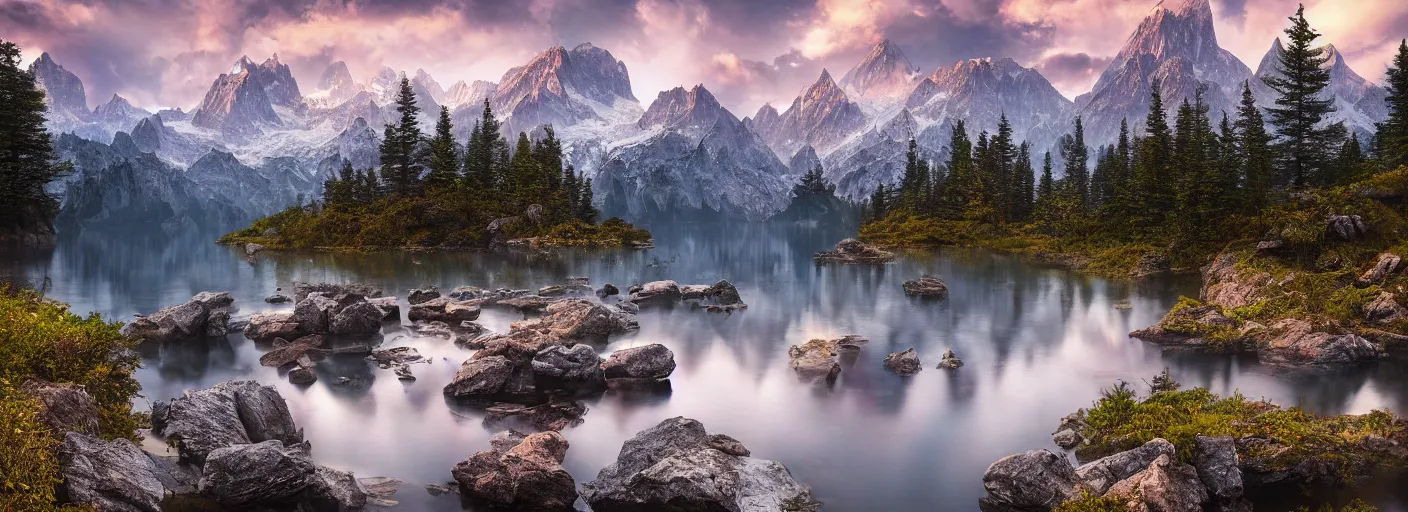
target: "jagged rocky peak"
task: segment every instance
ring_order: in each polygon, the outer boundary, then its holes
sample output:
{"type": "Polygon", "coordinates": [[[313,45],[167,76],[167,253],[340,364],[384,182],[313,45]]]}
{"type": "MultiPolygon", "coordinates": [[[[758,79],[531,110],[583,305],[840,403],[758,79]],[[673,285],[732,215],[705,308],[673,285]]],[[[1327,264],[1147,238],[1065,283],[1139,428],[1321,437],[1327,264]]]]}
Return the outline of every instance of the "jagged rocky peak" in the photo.
{"type": "Polygon", "coordinates": [[[822,163],[816,152],[810,145],[806,145],[799,150],[789,159],[788,166],[790,174],[796,175],[800,175],[812,170],[821,165],[822,163]]]}
{"type": "Polygon", "coordinates": [[[493,96],[497,87],[495,83],[482,80],[477,80],[471,83],[461,80],[452,85],[446,92],[444,104],[453,107],[464,105],[476,105],[493,96]]]}
{"type": "Polygon", "coordinates": [[[120,125],[119,129],[124,130],[129,129],[137,120],[151,115],[151,113],[143,109],[133,106],[130,101],[115,93],[109,101],[97,107],[94,112],[95,120],[99,122],[120,125]]]}
{"type": "Polygon", "coordinates": [[[859,98],[872,99],[894,99],[901,98],[909,93],[918,77],[918,71],[898,47],[891,40],[885,39],[873,47],[866,57],[843,76],[839,84],[844,89],[854,94],[859,98]]]}
{"type": "MultiPolygon", "coordinates": [[[[277,53],[256,67],[260,83],[271,103],[282,106],[293,107],[301,103],[303,98],[301,93],[288,65],[280,62],[277,53]]],[[[247,57],[243,60],[248,61],[247,57]]]]}
{"type": "Polygon", "coordinates": [[[259,79],[257,66],[245,56],[236,64],[231,73],[220,75],[212,85],[192,118],[192,124],[199,127],[218,130],[230,137],[243,138],[262,133],[261,125],[278,125],[280,121],[259,79]]]}
{"type": "Polygon", "coordinates": [[[82,82],[78,77],[53,60],[49,53],[45,52],[32,63],[29,70],[34,76],[35,81],[46,94],[45,101],[54,112],[71,115],[82,118],[88,113],[85,90],[82,82]]]}
{"type": "Polygon", "coordinates": [[[826,155],[852,135],[864,129],[866,118],[859,105],[853,102],[833,79],[828,70],[823,69],[817,81],[805,88],[775,124],[769,127],[755,119],[753,127],[777,154],[789,157],[804,145],[811,145],[820,155],[826,155]]]}
{"type": "Polygon", "coordinates": [[[131,137],[138,148],[145,152],[156,152],[161,148],[162,142],[166,128],[163,121],[159,115],[152,115],[139,121],[131,131],[131,137]]]}
{"type": "Polygon", "coordinates": [[[1218,46],[1211,4],[1206,0],[1167,0],[1156,5],[1131,34],[1123,47],[1097,81],[1091,92],[1077,98],[1080,114],[1085,118],[1088,143],[1099,144],[1113,142],[1121,120],[1142,120],[1147,114],[1152,78],[1156,73],[1166,80],[1180,85],[1174,88],[1163,82],[1165,105],[1176,105],[1185,100],[1193,101],[1192,95],[1201,85],[1208,88],[1204,99],[1213,115],[1236,109],[1234,99],[1240,95],[1242,83],[1251,77],[1251,70],[1234,55],[1218,46]]]}
{"type": "MultiPolygon", "coordinates": [[[[1377,130],[1376,124],[1387,120],[1388,112],[1385,101],[1387,90],[1367,80],[1350,68],[1340,52],[1331,44],[1325,44],[1322,55],[1326,60],[1321,67],[1330,70],[1330,82],[1326,93],[1334,102],[1334,108],[1325,120],[1330,123],[1342,122],[1363,140],[1370,138],[1377,130]]],[[[1284,47],[1278,37],[1260,62],[1252,83],[1252,90],[1259,106],[1272,107],[1279,94],[1264,82],[1265,78],[1282,76],[1279,69],[1279,63],[1284,47]]]]}
{"type": "Polygon", "coordinates": [[[529,131],[542,124],[553,124],[560,128],[574,125],[584,120],[606,120],[623,123],[636,121],[641,114],[640,107],[632,93],[626,66],[605,50],[588,44],[584,44],[570,50],[557,45],[537,55],[525,65],[511,69],[499,81],[492,102],[496,111],[506,116],[505,127],[509,132],[529,131]]]}
{"type": "Polygon", "coordinates": [[[417,69],[414,77],[412,80],[414,84],[419,86],[424,89],[426,93],[438,103],[443,103],[446,93],[442,87],[428,72],[423,69],[417,69]]]}
{"type": "Polygon", "coordinates": [[[344,61],[336,61],[329,65],[321,75],[317,85],[318,90],[323,92],[331,99],[335,101],[342,101],[353,97],[360,91],[360,87],[353,78],[347,65],[344,61]]]}
{"type": "Polygon", "coordinates": [[[879,127],[879,131],[882,136],[897,141],[906,141],[919,135],[919,125],[908,109],[902,109],[900,112],[892,117],[879,127]]]}
{"type": "Polygon", "coordinates": [[[618,60],[608,51],[588,43],[584,43],[574,48],[569,54],[571,67],[571,85],[580,93],[587,97],[603,103],[610,104],[617,98],[621,98],[636,101],[632,91],[628,70],[623,62],[618,60]]]}
{"type": "Polygon", "coordinates": [[[661,126],[670,128],[691,127],[710,127],[722,118],[737,123],[737,119],[721,105],[711,93],[701,85],[696,85],[687,91],[682,87],[676,87],[670,90],[661,92],[657,98],[650,106],[639,121],[638,126],[645,129],[661,126]]]}
{"type": "Polygon", "coordinates": [[[381,104],[388,104],[393,101],[399,90],[399,84],[402,74],[387,66],[382,66],[374,77],[370,80],[370,91],[378,100],[381,104]]]}

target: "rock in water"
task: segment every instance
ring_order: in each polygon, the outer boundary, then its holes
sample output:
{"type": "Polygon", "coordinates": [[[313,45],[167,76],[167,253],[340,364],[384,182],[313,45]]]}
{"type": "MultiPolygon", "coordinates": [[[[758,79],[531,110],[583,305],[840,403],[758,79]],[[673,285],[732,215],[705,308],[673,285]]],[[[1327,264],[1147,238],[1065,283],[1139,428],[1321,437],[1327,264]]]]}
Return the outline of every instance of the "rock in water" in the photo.
{"type": "Polygon", "coordinates": [[[289,446],[303,443],[302,432],[297,429],[284,401],[275,388],[260,385],[252,381],[226,381],[208,389],[191,390],[167,403],[153,406],[153,433],[174,442],[183,461],[200,464],[211,451],[231,445],[277,440],[289,446]]]}
{"type": "Polygon", "coordinates": [[[1046,450],[1034,450],[1023,453],[1007,456],[993,463],[984,473],[982,482],[988,495],[980,499],[980,508],[984,511],[1035,510],[1050,510],[1066,501],[1079,496],[1079,482],[1075,471],[1066,458],[1046,450]]]}
{"type": "Polygon", "coordinates": [[[21,386],[22,392],[39,400],[38,420],[58,435],[68,432],[79,432],[92,435],[98,435],[100,412],[94,399],[88,394],[83,386],[74,384],[56,384],[32,378],[21,386]]]}
{"type": "Polygon", "coordinates": [[[892,262],[895,257],[894,253],[880,249],[879,247],[864,243],[854,238],[848,238],[837,243],[834,251],[827,251],[819,252],[814,255],[814,262],[821,263],[866,264],[880,264],[892,262]]]}
{"type": "Polygon", "coordinates": [[[317,469],[304,452],[297,448],[288,448],[275,439],[254,444],[233,445],[217,449],[209,453],[204,463],[199,488],[201,494],[227,507],[246,508],[261,505],[286,505],[296,501],[296,497],[310,485],[317,469]]]}
{"type": "Polygon", "coordinates": [[[1195,439],[1196,456],[1193,461],[1198,477],[1210,496],[1223,500],[1233,500],[1243,497],[1244,485],[1234,438],[1230,436],[1212,437],[1199,435],[1195,439]]]}
{"type": "Polygon", "coordinates": [[[580,341],[603,342],[611,336],[635,331],[640,328],[635,315],[613,305],[608,305],[582,299],[566,299],[556,301],[547,305],[541,317],[516,323],[512,326],[512,330],[533,330],[547,333],[563,341],[580,341]]]}
{"type": "Polygon", "coordinates": [[[957,357],[951,350],[946,350],[942,355],[941,360],[937,368],[942,369],[957,369],[963,366],[963,361],[957,357]]]}
{"type": "Polygon", "coordinates": [[[852,335],[833,340],[814,339],[802,344],[789,347],[789,365],[803,382],[832,384],[842,370],[838,358],[841,352],[847,350],[856,350],[867,341],[862,337],[852,335]]]}
{"type": "Polygon", "coordinates": [[[561,465],[570,444],[557,432],[541,432],[523,437],[519,442],[506,450],[497,445],[492,450],[475,453],[467,460],[455,465],[451,472],[466,496],[516,510],[535,511],[570,511],[578,496],[575,481],[561,465]]]}
{"type": "Polygon", "coordinates": [[[1357,363],[1379,359],[1383,354],[1382,347],[1356,334],[1350,333],[1336,335],[1323,332],[1313,332],[1313,325],[1301,319],[1287,318],[1273,324],[1270,329],[1275,333],[1270,340],[1261,345],[1259,354],[1262,360],[1274,364],[1340,364],[1357,363]]]}
{"type": "Polygon", "coordinates": [[[533,406],[509,403],[498,403],[486,408],[485,426],[492,429],[507,426],[527,425],[532,431],[561,431],[569,427],[580,425],[583,417],[587,411],[587,407],[581,402],[555,401],[541,405],[533,406]]]}
{"type": "Polygon", "coordinates": [[[616,295],[620,293],[620,290],[614,285],[610,283],[605,283],[602,288],[598,289],[596,293],[597,297],[603,298],[616,295]]]}
{"type": "Polygon", "coordinates": [[[369,495],[352,473],[336,470],[318,465],[310,481],[302,503],[308,505],[307,509],[311,512],[355,512],[362,511],[368,505],[369,495]]]}
{"type": "Polygon", "coordinates": [[[539,351],[532,359],[531,363],[534,376],[540,386],[551,389],[573,389],[598,388],[604,385],[605,376],[601,366],[603,361],[589,345],[578,344],[570,347],[558,345],[550,346],[539,351]]]}
{"type": "Polygon", "coordinates": [[[606,379],[626,379],[659,380],[668,378],[676,366],[672,351],[660,344],[653,344],[616,351],[611,354],[601,366],[606,379]]]}
{"type": "Polygon", "coordinates": [[[904,351],[890,354],[886,357],[883,364],[885,369],[902,376],[909,376],[918,373],[922,368],[919,357],[913,348],[909,348],[904,351]]]}
{"type": "Polygon", "coordinates": [[[417,304],[412,305],[408,313],[408,319],[412,321],[441,321],[453,326],[465,321],[473,321],[478,319],[481,312],[480,307],[470,301],[460,301],[445,297],[439,297],[417,304]]]}
{"type": "Polygon", "coordinates": [[[682,293],[678,284],[671,280],[665,280],[646,283],[638,288],[632,288],[629,298],[630,301],[641,306],[661,306],[673,304],[682,299],[682,293]]]}
{"type": "Polygon", "coordinates": [[[124,327],[123,333],[153,343],[167,343],[199,338],[225,336],[228,332],[228,322],[233,309],[233,298],[226,292],[203,292],[196,295],[189,301],[180,305],[165,308],[149,316],[141,317],[124,327]]]}
{"type": "Polygon", "coordinates": [[[252,243],[247,243],[244,247],[247,256],[255,256],[266,248],[262,244],[252,243]]]}
{"type": "Polygon", "coordinates": [[[381,290],[370,285],[354,284],[309,283],[295,281],[293,285],[295,302],[301,302],[310,294],[315,292],[322,293],[330,297],[334,297],[341,294],[354,294],[369,298],[378,298],[384,296],[381,290]]]}
{"type": "Polygon", "coordinates": [[[409,304],[413,305],[421,304],[433,299],[440,298],[441,294],[435,286],[418,289],[411,289],[408,293],[408,300],[409,304]]]}
{"type": "Polygon", "coordinates": [[[259,343],[271,343],[278,338],[289,339],[299,338],[301,333],[298,322],[292,312],[268,312],[256,314],[252,317],[243,332],[246,337],[259,343]]]}
{"type": "Polygon", "coordinates": [[[942,299],[948,297],[948,290],[945,283],[937,277],[927,274],[916,280],[910,280],[903,283],[902,287],[906,295],[914,297],[933,299],[942,299]]]}
{"type": "Polygon", "coordinates": [[[63,479],[62,488],[66,503],[90,506],[100,511],[123,511],[156,512],[162,510],[161,503],[168,491],[162,482],[163,472],[148,455],[129,440],[123,439],[105,441],[84,433],[68,432],[58,449],[59,471],[63,479]]]}
{"type": "Polygon", "coordinates": [[[654,510],[813,511],[821,507],[813,500],[809,488],[793,479],[786,467],[779,462],[746,457],[747,450],[740,442],[726,436],[710,436],[698,421],[677,416],[640,432],[624,444],[615,462],[602,469],[597,478],[583,486],[583,498],[598,512],[654,510]]]}
{"type": "Polygon", "coordinates": [[[1202,504],[1209,496],[1193,467],[1179,462],[1170,454],[1161,454],[1145,470],[1111,486],[1105,496],[1123,500],[1130,510],[1141,510],[1171,512],[1203,512],[1202,504]]]}

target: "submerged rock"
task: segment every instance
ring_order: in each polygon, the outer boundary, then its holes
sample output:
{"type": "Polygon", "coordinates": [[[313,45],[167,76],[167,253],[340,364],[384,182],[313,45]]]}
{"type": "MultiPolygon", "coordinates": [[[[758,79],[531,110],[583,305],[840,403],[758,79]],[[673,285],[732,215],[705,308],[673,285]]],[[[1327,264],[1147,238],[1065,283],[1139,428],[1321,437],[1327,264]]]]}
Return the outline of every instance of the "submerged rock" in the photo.
{"type": "Polygon", "coordinates": [[[413,347],[393,347],[395,348],[381,349],[374,350],[366,359],[373,362],[379,367],[383,369],[387,369],[399,364],[401,365],[423,361],[425,358],[413,347]]]}
{"type": "Polygon", "coordinates": [[[668,378],[676,367],[672,351],[660,344],[650,344],[645,346],[622,349],[611,354],[600,366],[607,380],[617,379],[660,380],[668,378]]]}
{"type": "Polygon", "coordinates": [[[561,431],[569,427],[580,425],[588,409],[582,402],[562,401],[553,401],[545,404],[533,406],[510,403],[497,403],[485,409],[486,414],[484,425],[492,429],[507,426],[528,426],[533,431],[561,431]]]}
{"type": "Polygon", "coordinates": [[[963,361],[956,356],[951,350],[947,350],[941,355],[941,360],[937,367],[940,369],[957,369],[963,366],[963,361]]]}
{"type": "Polygon", "coordinates": [[[911,347],[901,352],[889,354],[884,360],[883,365],[885,369],[902,376],[909,376],[918,373],[922,368],[921,363],[916,351],[911,347]]]}
{"type": "Polygon", "coordinates": [[[308,357],[312,359],[321,359],[326,345],[326,337],[322,335],[307,335],[290,342],[281,343],[282,337],[275,341],[275,347],[261,356],[259,360],[262,366],[281,368],[295,363],[302,357],[308,357]]]}
{"type": "Polygon", "coordinates": [[[276,293],[276,294],[265,297],[264,300],[266,303],[275,304],[282,304],[292,302],[292,298],[286,295],[276,293]]]}
{"type": "Polygon", "coordinates": [[[230,315],[235,311],[232,305],[234,300],[227,292],[201,292],[185,303],[168,307],[150,315],[137,318],[123,328],[123,333],[150,343],[168,343],[210,337],[224,337],[228,332],[230,315]]]}
{"type": "Polygon", "coordinates": [[[542,432],[523,437],[521,441],[506,450],[495,449],[478,452],[456,465],[451,472],[465,496],[514,510],[535,511],[570,511],[578,496],[575,481],[561,465],[570,444],[557,432],[542,432]]]}
{"type": "Polygon", "coordinates": [[[310,294],[316,292],[332,297],[344,294],[353,294],[368,298],[378,298],[383,296],[382,291],[378,288],[369,285],[352,283],[346,284],[295,282],[293,284],[295,302],[302,302],[310,294]]]}
{"type": "Polygon", "coordinates": [[[948,294],[948,290],[945,283],[937,277],[927,274],[916,280],[905,281],[902,285],[904,292],[908,296],[931,299],[940,299],[947,298],[948,294]]]}
{"type": "Polygon", "coordinates": [[[980,507],[984,512],[1019,510],[1050,510],[1067,501],[1080,495],[1080,484],[1075,470],[1066,458],[1046,450],[1035,450],[1005,457],[993,463],[985,472],[982,479],[987,495],[980,499],[980,507]]]}
{"type": "Polygon", "coordinates": [[[638,433],[624,444],[615,462],[602,469],[595,480],[583,484],[582,496],[596,512],[655,510],[817,511],[821,505],[812,499],[809,487],[795,480],[782,463],[747,457],[748,450],[738,441],[726,436],[710,436],[698,421],[677,416],[638,433]]]}
{"type": "Polygon", "coordinates": [[[827,251],[819,252],[814,255],[814,262],[821,263],[866,264],[880,264],[892,262],[895,257],[894,253],[881,249],[876,246],[865,243],[853,238],[847,238],[837,243],[834,251],[827,251]]]}
{"type": "Polygon", "coordinates": [[[67,432],[58,448],[59,473],[62,477],[62,495],[66,503],[89,506],[102,511],[123,511],[158,512],[162,510],[161,502],[170,493],[162,481],[169,478],[146,453],[127,439],[103,440],[85,433],[67,432]]]}
{"type": "Polygon", "coordinates": [[[844,352],[858,351],[860,347],[868,342],[866,338],[856,335],[850,335],[831,340],[814,339],[802,344],[789,347],[789,365],[802,381],[814,383],[823,382],[828,384],[833,383],[842,370],[838,358],[844,352]]]}

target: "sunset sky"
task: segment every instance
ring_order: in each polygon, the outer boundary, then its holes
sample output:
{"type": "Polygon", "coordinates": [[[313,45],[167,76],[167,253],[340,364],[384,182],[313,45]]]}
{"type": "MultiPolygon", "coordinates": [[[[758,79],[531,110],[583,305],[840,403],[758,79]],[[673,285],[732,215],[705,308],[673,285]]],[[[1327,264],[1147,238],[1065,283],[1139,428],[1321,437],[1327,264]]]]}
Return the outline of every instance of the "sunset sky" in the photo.
{"type": "MultiPolygon", "coordinates": [[[[636,96],[647,105],[661,89],[702,82],[741,118],[767,101],[785,105],[826,66],[839,77],[882,37],[895,41],[924,74],[968,57],[1011,57],[1025,66],[1036,66],[1069,98],[1086,91],[1156,0],[601,0],[297,0],[0,0],[0,37],[21,43],[28,61],[45,51],[84,81],[91,107],[117,93],[143,107],[195,106],[218,74],[227,71],[242,54],[261,62],[275,52],[292,67],[303,91],[310,92],[327,63],[345,59],[357,79],[366,79],[383,64],[408,73],[423,67],[446,87],[458,79],[497,81],[505,71],[552,45],[574,46],[586,41],[609,50],[628,66],[636,96]]],[[[1347,57],[1352,68],[1373,82],[1382,82],[1384,69],[1400,39],[1408,36],[1408,3],[1401,0],[1310,0],[1306,3],[1308,20],[1347,57]]],[[[1254,68],[1295,9],[1295,2],[1284,0],[1212,0],[1219,43],[1254,68]]]]}

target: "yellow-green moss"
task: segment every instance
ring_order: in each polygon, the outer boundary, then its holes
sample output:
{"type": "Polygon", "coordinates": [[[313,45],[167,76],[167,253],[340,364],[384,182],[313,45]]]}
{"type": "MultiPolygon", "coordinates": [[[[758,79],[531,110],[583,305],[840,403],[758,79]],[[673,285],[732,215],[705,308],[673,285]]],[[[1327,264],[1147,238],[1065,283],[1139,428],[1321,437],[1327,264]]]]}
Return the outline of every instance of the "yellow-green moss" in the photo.
{"type": "Polygon", "coordinates": [[[1124,501],[1113,497],[1104,497],[1095,495],[1085,490],[1081,497],[1063,503],[1054,509],[1053,512],[1129,512],[1129,508],[1124,501]]]}
{"type": "Polygon", "coordinates": [[[58,383],[82,384],[99,406],[101,437],[137,439],[136,430],[139,420],[131,411],[131,401],[140,387],[131,376],[138,362],[124,355],[131,348],[130,341],[120,335],[120,323],[108,323],[96,315],[81,317],[68,311],[67,306],[44,299],[34,292],[0,287],[0,486],[0,510],[51,510],[55,507],[54,485],[60,480],[54,449],[59,441],[57,434],[50,432],[38,420],[39,403],[19,390],[25,380],[36,378],[58,383]]]}

